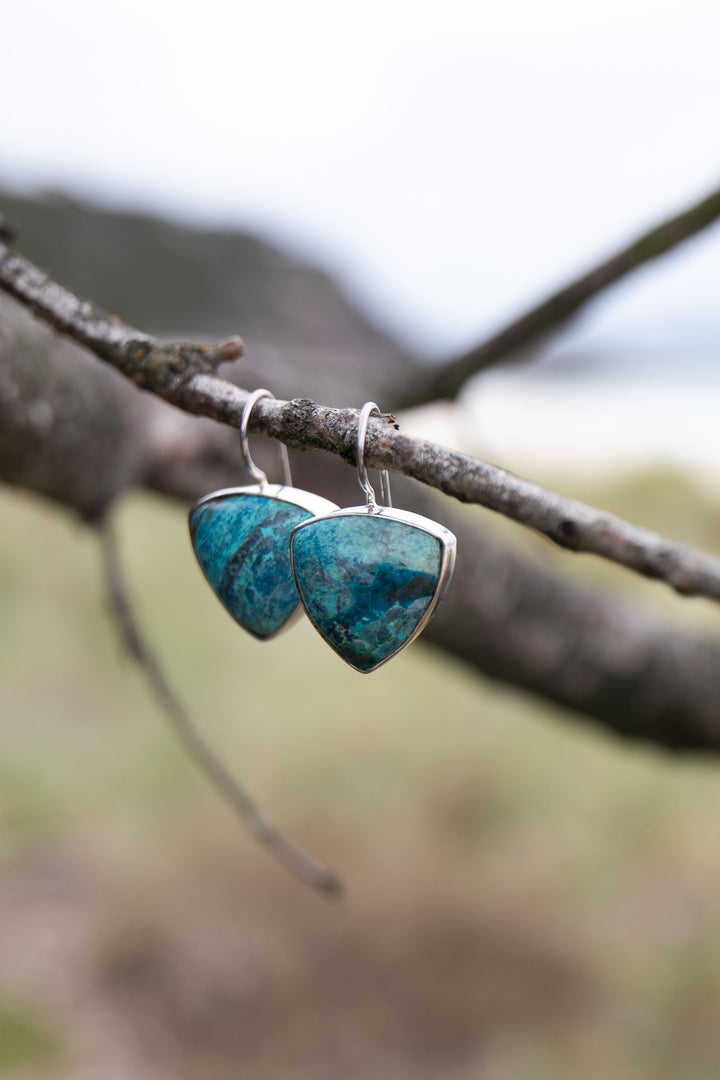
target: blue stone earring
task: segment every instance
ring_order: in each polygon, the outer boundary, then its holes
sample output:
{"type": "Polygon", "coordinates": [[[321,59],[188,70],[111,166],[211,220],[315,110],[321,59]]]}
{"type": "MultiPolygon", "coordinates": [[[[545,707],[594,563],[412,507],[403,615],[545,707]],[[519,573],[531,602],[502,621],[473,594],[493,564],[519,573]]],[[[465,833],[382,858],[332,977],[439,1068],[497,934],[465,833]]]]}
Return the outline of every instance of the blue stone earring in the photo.
{"type": "Polygon", "coordinates": [[[355,670],[368,673],[377,669],[412,641],[422,631],[445,592],[452,576],[456,554],[456,537],[450,531],[430,519],[391,507],[388,473],[382,473],[385,506],[378,506],[364,463],[364,448],[369,417],[374,411],[381,415],[375,402],[367,402],[361,411],[358,429],[357,458],[358,480],[366,495],[366,505],[336,510],[297,525],[290,537],[292,571],[300,600],[311,622],[327,643],[355,670]]]}
{"type": "Polygon", "coordinates": [[[189,511],[190,536],[195,553],[205,577],[228,612],[246,630],[262,641],[272,638],[288,624],[300,609],[290,566],[289,538],[293,529],[303,521],[337,510],[336,504],[309,492],[293,488],[286,447],[281,444],[285,485],[269,484],[265,473],[256,466],[250,455],[247,430],[251,411],[259,399],[275,397],[267,389],[257,389],[247,400],[241,417],[240,440],[245,463],[256,484],[244,487],[224,489],[212,492],[195,503],[189,511]]]}

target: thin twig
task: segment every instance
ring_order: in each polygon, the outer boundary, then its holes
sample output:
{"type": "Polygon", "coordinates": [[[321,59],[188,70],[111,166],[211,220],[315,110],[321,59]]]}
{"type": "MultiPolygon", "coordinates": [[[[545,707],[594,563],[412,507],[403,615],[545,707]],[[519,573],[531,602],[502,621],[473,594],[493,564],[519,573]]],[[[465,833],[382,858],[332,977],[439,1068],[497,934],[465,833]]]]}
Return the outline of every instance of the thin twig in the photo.
{"type": "MultiPolygon", "coordinates": [[[[720,562],[708,555],[672,541],[465,454],[398,432],[394,424],[373,418],[367,431],[366,458],[368,465],[407,475],[463,502],[479,504],[536,531],[565,549],[593,554],[663,582],[681,594],[720,600],[720,562]]],[[[28,261],[0,244],[0,286],[53,325],[136,382],[187,412],[239,427],[248,392],[214,374],[215,368],[242,346],[238,338],[219,346],[167,345],[146,337],[61,287],[28,261]]],[[[330,409],[303,398],[288,402],[265,399],[253,411],[249,426],[252,433],[268,435],[297,450],[319,449],[336,454],[351,464],[355,462],[358,416],[357,409],[330,409]]]]}
{"type": "Polygon", "coordinates": [[[416,381],[401,390],[394,402],[394,408],[415,406],[440,398],[453,399],[469,378],[490,366],[503,362],[516,360],[557,331],[589,301],[634,270],[661,256],[715,222],[720,218],[720,187],[701,200],[680,213],[652,228],[586,273],[523,314],[475,347],[455,358],[426,369],[416,381]]]}
{"type": "Polygon", "coordinates": [[[176,694],[142,632],[131,604],[122,569],[115,532],[111,519],[107,516],[102,527],[103,565],[109,603],[125,646],[131,657],[140,665],[172,731],[190,757],[240,818],[255,840],[267,849],[278,862],[307,885],[332,898],[341,897],[343,890],[342,882],[326,867],[282,833],[267,815],[259,809],[233,775],[208,745],[176,694]]]}

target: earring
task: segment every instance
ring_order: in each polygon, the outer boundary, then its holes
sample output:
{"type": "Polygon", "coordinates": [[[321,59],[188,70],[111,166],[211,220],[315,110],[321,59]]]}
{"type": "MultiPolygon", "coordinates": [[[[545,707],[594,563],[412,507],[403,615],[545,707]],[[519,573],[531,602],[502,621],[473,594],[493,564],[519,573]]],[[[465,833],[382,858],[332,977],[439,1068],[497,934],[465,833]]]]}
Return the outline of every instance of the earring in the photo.
{"type": "Polygon", "coordinates": [[[417,514],[392,508],[387,470],[382,472],[384,506],[379,506],[363,460],[369,415],[381,412],[373,401],[364,404],[358,424],[357,465],[359,482],[366,495],[366,505],[336,510],[303,523],[294,528],[290,540],[292,571],[300,601],[311,622],[327,643],[355,670],[366,673],[376,670],[420,634],[446,591],[453,572],[456,554],[456,536],[441,525],[417,514]]]}
{"type": "Polygon", "coordinates": [[[267,389],[258,389],[248,397],[241,416],[240,441],[245,464],[257,484],[215,491],[197,501],[189,511],[189,523],[192,545],[203,573],[216,594],[231,616],[246,630],[261,640],[272,638],[284,628],[300,609],[292,576],[289,556],[289,538],[292,530],[301,522],[337,509],[336,504],[309,492],[293,488],[287,449],[281,444],[284,485],[269,484],[265,473],[256,466],[250,454],[247,430],[252,409],[260,398],[275,398],[267,389]]]}

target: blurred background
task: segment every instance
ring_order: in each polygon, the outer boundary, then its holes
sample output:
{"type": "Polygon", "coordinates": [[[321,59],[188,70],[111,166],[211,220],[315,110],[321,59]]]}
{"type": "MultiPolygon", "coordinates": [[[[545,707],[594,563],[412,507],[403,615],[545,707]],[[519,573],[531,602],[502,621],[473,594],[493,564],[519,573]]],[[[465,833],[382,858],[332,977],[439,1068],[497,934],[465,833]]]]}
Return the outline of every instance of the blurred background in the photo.
{"type": "MultiPolygon", "coordinates": [[[[138,611],[171,675],[213,742],[278,822],[344,875],[350,895],[335,907],[305,892],[256,850],[171,740],[139,674],[123,656],[105,608],[97,538],[65,510],[8,486],[0,497],[0,1076],[49,1078],[216,1077],[530,1080],[712,1076],[720,1063],[720,863],[712,821],[720,809],[717,764],[618,742],[553,706],[482,677],[420,642],[368,680],[346,670],[303,624],[267,647],[240,634],[205,587],[187,542],[184,505],[135,492],[118,509],[121,546],[138,611]]],[[[17,228],[19,249],[80,291],[151,332],[210,337],[239,332],[269,370],[287,353],[307,368],[307,393],[328,404],[361,405],[332,381],[316,386],[346,347],[371,364],[397,352],[433,363],[464,350],[646,229],[718,185],[719,10],[708,2],[507,3],[365,4],[361,12],[321,2],[187,5],[37,1],[5,7],[0,75],[0,209],[17,228]]],[[[458,399],[401,416],[402,427],[466,450],[718,554],[717,462],[720,236],[713,227],[606,292],[526,364],[491,370],[468,383],[458,399]]],[[[698,631],[715,632],[717,613],[615,569],[572,559],[484,514],[483,526],[525,555],[698,631]]],[[[360,394],[364,360],[357,360],[351,384],[360,394]]]]}

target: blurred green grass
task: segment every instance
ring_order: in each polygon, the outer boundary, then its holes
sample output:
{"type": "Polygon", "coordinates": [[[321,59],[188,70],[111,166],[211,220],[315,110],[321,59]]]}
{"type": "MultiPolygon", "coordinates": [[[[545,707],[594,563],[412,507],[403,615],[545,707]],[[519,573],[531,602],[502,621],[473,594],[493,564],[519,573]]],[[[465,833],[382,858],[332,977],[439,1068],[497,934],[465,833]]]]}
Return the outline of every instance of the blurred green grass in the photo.
{"type": "MultiPolygon", "coordinates": [[[[332,854],[354,889],[370,864],[380,875],[374,889],[382,895],[381,868],[425,859],[428,873],[446,875],[449,888],[500,912],[510,909],[567,942],[603,993],[589,1020],[514,1037],[499,1049],[502,1067],[486,1075],[539,1080],[582,1072],[588,1078],[712,1076],[720,1059],[720,862],[715,824],[720,814],[720,761],[672,757],[616,740],[566,714],[478,677],[418,644],[368,679],[348,670],[303,623],[269,645],[255,642],[236,628],[202,581],[188,542],[182,509],[141,495],[126,502],[119,515],[120,543],[138,612],[164,664],[207,735],[265,808],[297,838],[332,854]]],[[[134,665],[122,655],[106,614],[96,536],[63,513],[26,496],[4,491],[0,508],[0,855],[7,866],[23,854],[76,836],[91,837],[125,874],[159,880],[208,855],[263,873],[265,856],[254,848],[171,739],[134,665]]],[[[717,551],[720,515],[711,497],[676,475],[657,473],[582,495],[644,524],[717,551]]],[[[594,562],[557,554],[558,565],[704,625],[718,620],[711,607],[666,596],[660,587],[594,562]]],[[[540,540],[516,537],[547,559],[556,557],[540,540]]]]}
{"type": "Polygon", "coordinates": [[[8,1074],[22,1068],[40,1067],[58,1061],[61,1056],[61,1044],[57,1033],[49,1026],[37,1018],[32,1011],[4,998],[0,998],[0,1073],[8,1074]]]}

